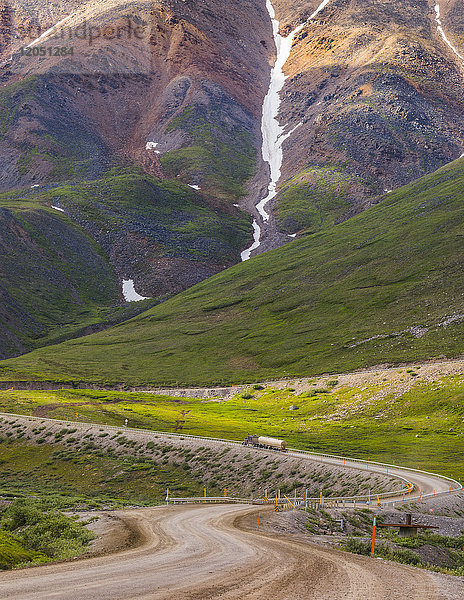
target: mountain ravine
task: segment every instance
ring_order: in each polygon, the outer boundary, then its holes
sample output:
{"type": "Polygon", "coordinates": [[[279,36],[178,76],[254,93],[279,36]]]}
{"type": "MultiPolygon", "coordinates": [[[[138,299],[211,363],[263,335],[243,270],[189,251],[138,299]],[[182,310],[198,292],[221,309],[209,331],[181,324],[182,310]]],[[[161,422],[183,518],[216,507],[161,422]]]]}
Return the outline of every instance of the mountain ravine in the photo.
{"type": "Polygon", "coordinates": [[[346,220],[382,200],[388,192],[432,172],[462,155],[464,144],[463,8],[459,1],[393,0],[281,0],[201,1],[125,2],[118,0],[56,2],[15,0],[0,6],[0,203],[5,225],[0,234],[4,248],[0,256],[0,290],[3,297],[0,354],[9,356],[125,319],[123,281],[135,291],[130,299],[150,298],[130,315],[180,292],[252,255],[280,246],[296,236],[309,235],[346,220]],[[109,283],[95,294],[62,294],[63,268],[76,291],[98,263],[109,283]],[[27,285],[18,287],[18,260],[26,242],[28,251],[27,285]],[[75,261],[62,248],[73,238],[73,254],[97,253],[90,263],[75,261]],[[50,211],[59,225],[51,234],[50,211]]]}

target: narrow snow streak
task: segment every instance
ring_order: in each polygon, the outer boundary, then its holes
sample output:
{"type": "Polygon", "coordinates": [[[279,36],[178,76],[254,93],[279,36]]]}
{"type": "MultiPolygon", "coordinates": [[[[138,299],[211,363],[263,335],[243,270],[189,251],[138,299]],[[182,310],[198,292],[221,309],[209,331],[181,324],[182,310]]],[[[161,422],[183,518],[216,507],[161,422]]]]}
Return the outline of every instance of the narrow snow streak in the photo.
{"type": "Polygon", "coordinates": [[[63,213],[65,213],[65,210],[59,207],[52,205],[51,204],[51,208],[57,211],[59,211],[63,213]]]}
{"type": "Polygon", "coordinates": [[[52,27],[47,30],[37,38],[28,45],[27,48],[31,48],[38,44],[51,35],[57,32],[58,28],[73,17],[76,13],[72,13],[74,14],[69,15],[57,23],[52,27]]]}
{"type": "Polygon", "coordinates": [[[453,52],[460,60],[464,61],[464,56],[459,53],[459,52],[451,42],[446,35],[443,29],[441,20],[440,15],[440,7],[438,3],[436,3],[435,8],[436,16],[437,28],[441,36],[445,42],[450,48],[453,52]]]}
{"type": "MultiPolygon", "coordinates": [[[[281,126],[278,119],[281,102],[280,94],[287,78],[284,73],[283,69],[290,55],[295,36],[302,30],[306,23],[301,24],[286,37],[282,37],[279,32],[279,22],[276,18],[276,14],[271,0],[266,0],[266,6],[271,20],[277,55],[275,64],[271,72],[270,86],[263,105],[261,129],[263,138],[262,155],[265,162],[269,164],[270,172],[270,180],[267,196],[258,203],[256,208],[264,223],[269,220],[269,215],[265,209],[266,204],[277,195],[277,184],[281,176],[281,169],[283,158],[283,144],[301,124],[299,124],[290,131],[285,133],[286,125],[281,126]]],[[[249,259],[251,252],[260,246],[261,231],[255,220],[253,224],[254,232],[254,240],[253,245],[241,253],[242,261],[249,259]],[[259,230],[259,237],[257,238],[257,230],[259,230]]],[[[324,0],[309,18],[308,22],[314,19],[327,5],[332,0],[324,0]]]]}
{"type": "MultiPolygon", "coordinates": [[[[37,38],[25,47],[27,48],[31,48],[42,42],[44,40],[49,37],[53,34],[57,32],[58,28],[69,20],[77,14],[76,12],[69,15],[58,22],[53,26],[47,30],[37,38]]],[[[15,55],[17,55],[18,51],[13,53],[11,57],[0,64],[0,69],[7,65],[11,63],[15,55]]]]}
{"type": "Polygon", "coordinates": [[[250,258],[251,252],[260,246],[261,229],[256,220],[253,220],[252,227],[253,225],[253,237],[254,241],[252,245],[241,253],[241,260],[244,261],[248,260],[250,258]]]}
{"type": "MultiPolygon", "coordinates": [[[[451,42],[446,35],[443,29],[441,19],[440,7],[438,1],[435,6],[436,19],[437,25],[437,29],[444,41],[449,47],[456,56],[464,63],[464,56],[459,53],[459,52],[451,42]]],[[[464,152],[460,157],[460,158],[464,158],[464,152]]]]}
{"type": "Polygon", "coordinates": [[[133,280],[122,280],[122,290],[124,298],[126,302],[135,302],[147,299],[149,298],[141,296],[135,291],[134,284],[133,280]]]}

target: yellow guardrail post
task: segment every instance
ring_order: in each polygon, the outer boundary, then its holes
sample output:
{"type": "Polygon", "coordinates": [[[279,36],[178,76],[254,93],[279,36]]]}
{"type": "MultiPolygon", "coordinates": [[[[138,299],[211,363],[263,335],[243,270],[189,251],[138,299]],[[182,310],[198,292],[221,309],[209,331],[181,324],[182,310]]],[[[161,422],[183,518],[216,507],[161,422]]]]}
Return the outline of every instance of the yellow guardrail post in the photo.
{"type": "Polygon", "coordinates": [[[288,503],[295,509],[295,506],[285,494],[284,495],[284,496],[288,503]]]}

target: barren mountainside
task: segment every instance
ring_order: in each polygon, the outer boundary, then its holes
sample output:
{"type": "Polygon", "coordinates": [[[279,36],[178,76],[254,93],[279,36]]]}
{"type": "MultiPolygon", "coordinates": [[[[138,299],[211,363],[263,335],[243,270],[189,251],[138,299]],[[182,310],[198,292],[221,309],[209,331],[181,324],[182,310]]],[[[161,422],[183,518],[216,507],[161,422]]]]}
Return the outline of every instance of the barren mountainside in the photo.
{"type": "MultiPolygon", "coordinates": [[[[286,70],[289,77],[283,95],[281,114],[292,126],[302,123],[285,145],[282,185],[276,211],[281,226],[290,232],[308,228],[315,230],[361,209],[384,193],[432,171],[461,156],[464,141],[463,100],[464,82],[463,63],[447,46],[437,29],[435,2],[411,0],[392,1],[386,0],[332,0],[320,14],[297,35],[286,70]]],[[[307,4],[296,3],[294,10],[287,2],[276,2],[283,15],[283,27],[292,28],[308,16],[307,4]]],[[[463,14],[462,2],[452,4],[456,13],[463,14]]],[[[450,19],[446,11],[443,22],[446,27],[450,19]]],[[[449,32],[459,31],[456,24],[449,32]]]]}

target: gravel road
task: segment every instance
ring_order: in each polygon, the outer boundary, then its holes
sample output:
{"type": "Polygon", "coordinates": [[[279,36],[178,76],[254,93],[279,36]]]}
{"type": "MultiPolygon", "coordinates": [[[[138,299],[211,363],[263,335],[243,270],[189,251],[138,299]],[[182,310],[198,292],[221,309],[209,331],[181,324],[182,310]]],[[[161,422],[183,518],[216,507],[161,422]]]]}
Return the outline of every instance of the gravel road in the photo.
{"type": "MultiPolygon", "coordinates": [[[[396,600],[404,598],[411,600],[443,600],[448,597],[435,576],[417,569],[313,546],[285,535],[278,535],[238,528],[247,515],[259,511],[256,507],[229,505],[202,506],[194,505],[131,510],[114,513],[139,533],[140,544],[136,547],[110,556],[2,573],[0,577],[0,597],[10,600],[134,600],[172,599],[181,600],[239,599],[258,600],[309,600],[396,600]]],[[[464,585],[455,578],[452,588],[459,594],[456,598],[464,597],[464,585]]]]}

